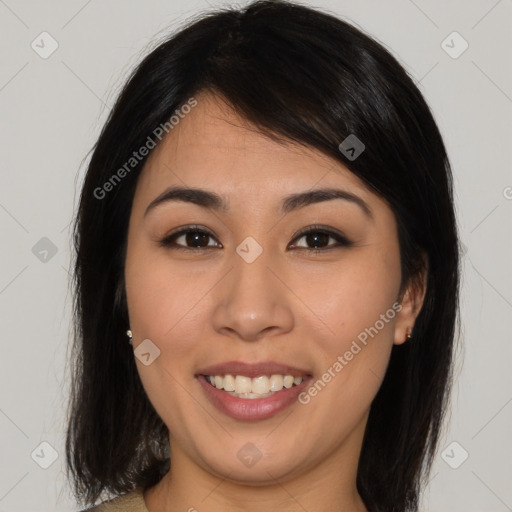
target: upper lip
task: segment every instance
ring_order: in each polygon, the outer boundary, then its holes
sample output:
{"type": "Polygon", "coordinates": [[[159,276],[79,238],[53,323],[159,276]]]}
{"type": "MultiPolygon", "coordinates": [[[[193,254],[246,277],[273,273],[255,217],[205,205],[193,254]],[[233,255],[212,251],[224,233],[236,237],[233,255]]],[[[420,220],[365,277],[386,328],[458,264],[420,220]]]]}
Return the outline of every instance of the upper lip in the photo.
{"type": "Polygon", "coordinates": [[[252,378],[264,375],[271,375],[275,374],[286,375],[291,375],[295,377],[305,377],[311,374],[306,370],[288,365],[270,361],[265,361],[254,363],[247,363],[240,361],[221,362],[220,363],[203,368],[197,371],[197,375],[207,375],[211,376],[220,375],[240,375],[252,378]]]}

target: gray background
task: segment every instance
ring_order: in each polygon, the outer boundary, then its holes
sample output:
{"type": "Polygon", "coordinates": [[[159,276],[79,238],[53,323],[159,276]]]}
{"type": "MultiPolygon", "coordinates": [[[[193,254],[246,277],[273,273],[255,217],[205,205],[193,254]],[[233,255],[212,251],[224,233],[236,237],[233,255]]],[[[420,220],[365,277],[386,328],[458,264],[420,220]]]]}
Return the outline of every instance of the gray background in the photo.
{"type": "MultiPolygon", "coordinates": [[[[71,302],[67,279],[71,253],[69,228],[88,155],[120,87],[130,70],[154,45],[155,37],[160,38],[199,11],[224,3],[193,0],[141,2],[85,0],[61,2],[0,0],[0,31],[2,38],[0,81],[1,138],[3,145],[0,179],[0,224],[2,239],[0,270],[1,369],[0,376],[0,511],[76,511],[63,471],[64,407],[67,394],[66,357],[70,338],[71,302]],[[46,30],[58,42],[58,49],[45,60],[39,54],[52,48],[50,38],[39,35],[46,30]],[[53,449],[57,458],[46,470],[40,466],[52,462],[53,449]]],[[[512,510],[511,465],[512,398],[511,353],[511,210],[512,206],[511,145],[511,0],[454,1],[398,0],[389,1],[321,0],[305,3],[330,10],[374,36],[394,54],[416,80],[432,108],[447,145],[455,176],[457,210],[461,236],[465,247],[461,310],[463,342],[457,356],[457,382],[449,415],[451,420],[444,434],[422,511],[497,512],[512,510]],[[457,31],[470,46],[455,59],[465,43],[451,33],[457,31]]]]}

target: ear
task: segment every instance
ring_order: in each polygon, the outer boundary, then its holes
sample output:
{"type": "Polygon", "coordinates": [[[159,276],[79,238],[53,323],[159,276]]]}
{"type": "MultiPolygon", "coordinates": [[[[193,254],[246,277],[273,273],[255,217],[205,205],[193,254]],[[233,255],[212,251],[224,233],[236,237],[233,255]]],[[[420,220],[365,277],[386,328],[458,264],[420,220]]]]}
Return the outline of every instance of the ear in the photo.
{"type": "Polygon", "coordinates": [[[428,267],[428,258],[423,254],[421,267],[412,278],[408,282],[399,299],[401,308],[396,317],[394,339],[394,344],[400,345],[408,340],[408,335],[412,333],[412,337],[414,337],[413,329],[417,317],[423,305],[427,287],[428,267]]]}

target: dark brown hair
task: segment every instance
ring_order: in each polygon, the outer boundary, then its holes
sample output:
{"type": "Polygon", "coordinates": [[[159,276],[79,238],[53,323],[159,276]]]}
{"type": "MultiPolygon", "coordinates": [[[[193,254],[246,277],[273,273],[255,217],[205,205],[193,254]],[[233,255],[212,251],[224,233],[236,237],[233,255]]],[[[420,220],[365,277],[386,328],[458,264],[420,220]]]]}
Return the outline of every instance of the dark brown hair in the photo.
{"type": "Polygon", "coordinates": [[[74,284],[75,333],[72,386],[66,447],[68,470],[77,498],[84,504],[92,504],[105,492],[122,495],[137,486],[147,488],[156,484],[169,469],[167,429],[145,395],[125,333],[129,325],[123,276],[128,223],[137,180],[146,158],[142,159],[110,192],[99,199],[97,191],[131,158],[133,153],[193,95],[205,90],[217,94],[262,132],[276,139],[293,141],[317,149],[339,161],[389,203],[395,215],[399,233],[403,288],[422,271],[422,254],[428,259],[426,299],[414,326],[414,341],[393,347],[387,373],[371,407],[358,468],[357,487],[370,512],[417,511],[420,492],[435,453],[449,397],[459,289],[459,249],[452,193],[452,174],[443,141],[433,117],[417,86],[395,58],[380,44],[350,24],[330,14],[287,1],[256,1],[243,8],[227,8],[203,14],[156,47],[136,68],[122,90],[94,148],[84,182],[74,228],[75,251],[74,284]],[[338,146],[351,133],[365,144],[365,151],[353,161],[338,146]]]}

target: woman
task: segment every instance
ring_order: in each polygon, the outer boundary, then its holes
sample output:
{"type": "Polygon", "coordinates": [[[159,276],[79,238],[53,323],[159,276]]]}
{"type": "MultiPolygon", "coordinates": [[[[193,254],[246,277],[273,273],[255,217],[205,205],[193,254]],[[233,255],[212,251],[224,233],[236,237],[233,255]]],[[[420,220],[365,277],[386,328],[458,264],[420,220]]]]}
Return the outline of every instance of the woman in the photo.
{"type": "Polygon", "coordinates": [[[76,262],[75,267],[75,367],[67,444],[68,469],[81,505],[90,506],[108,494],[111,499],[91,510],[177,511],[274,510],[399,512],[418,510],[421,488],[431,466],[448,401],[458,307],[459,253],[450,168],[443,141],[427,104],[407,73],[382,46],[350,25],[330,15],[288,2],[257,1],[242,9],[225,9],[202,16],[157,47],[136,69],[120,95],[97,142],[86,175],[75,225],[76,262]]]}

